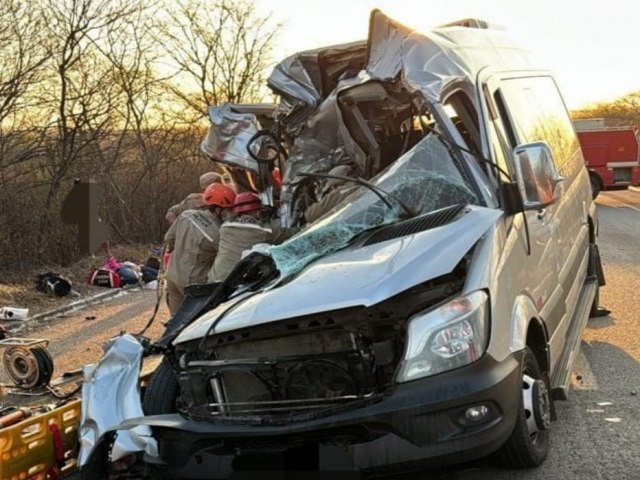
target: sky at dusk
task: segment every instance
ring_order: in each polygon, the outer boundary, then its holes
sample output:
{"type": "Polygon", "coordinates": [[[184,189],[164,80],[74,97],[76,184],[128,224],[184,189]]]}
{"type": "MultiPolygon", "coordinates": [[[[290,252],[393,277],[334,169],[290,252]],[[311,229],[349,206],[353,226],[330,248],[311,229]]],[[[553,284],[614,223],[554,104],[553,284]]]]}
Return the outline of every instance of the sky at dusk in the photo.
{"type": "Polygon", "coordinates": [[[504,27],[517,42],[535,54],[555,75],[569,107],[574,109],[593,102],[609,100],[640,89],[640,25],[637,2],[617,0],[538,0],[526,2],[519,0],[268,0],[257,0],[258,8],[263,12],[273,12],[273,17],[284,24],[276,46],[275,54],[278,59],[301,50],[366,38],[369,12],[376,7],[395,19],[417,30],[426,30],[438,25],[465,18],[479,18],[504,27]]]}

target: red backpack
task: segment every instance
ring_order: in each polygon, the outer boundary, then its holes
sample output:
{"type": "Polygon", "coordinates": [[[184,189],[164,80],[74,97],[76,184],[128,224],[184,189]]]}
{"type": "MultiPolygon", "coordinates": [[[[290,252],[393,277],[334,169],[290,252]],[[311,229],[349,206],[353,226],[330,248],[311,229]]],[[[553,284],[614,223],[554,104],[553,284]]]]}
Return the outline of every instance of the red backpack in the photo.
{"type": "Polygon", "coordinates": [[[92,271],[87,279],[87,283],[91,285],[110,288],[118,288],[121,286],[121,282],[120,278],[117,273],[106,269],[97,269],[92,271]]]}

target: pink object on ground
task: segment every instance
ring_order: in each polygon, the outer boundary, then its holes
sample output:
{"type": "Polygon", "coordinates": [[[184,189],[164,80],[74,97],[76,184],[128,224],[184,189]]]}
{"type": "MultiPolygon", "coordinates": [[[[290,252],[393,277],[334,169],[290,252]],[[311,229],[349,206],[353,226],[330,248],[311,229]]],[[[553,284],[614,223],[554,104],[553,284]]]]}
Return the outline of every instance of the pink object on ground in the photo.
{"type": "Polygon", "coordinates": [[[101,268],[102,269],[108,270],[113,272],[117,272],[122,266],[122,264],[118,262],[116,258],[114,256],[110,256],[105,262],[101,268]]]}

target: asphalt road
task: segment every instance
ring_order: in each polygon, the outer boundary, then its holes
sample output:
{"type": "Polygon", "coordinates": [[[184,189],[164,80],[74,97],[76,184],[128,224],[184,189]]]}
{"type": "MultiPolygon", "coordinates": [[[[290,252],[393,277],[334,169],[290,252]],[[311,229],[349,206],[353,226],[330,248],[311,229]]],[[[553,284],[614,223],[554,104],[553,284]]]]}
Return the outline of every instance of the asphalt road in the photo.
{"type": "MultiPolygon", "coordinates": [[[[590,320],[583,338],[582,353],[574,367],[573,391],[568,401],[557,403],[559,420],[552,425],[552,445],[550,455],[545,464],[537,469],[524,471],[509,471],[501,469],[488,459],[443,471],[428,470],[396,477],[402,480],[441,480],[520,479],[525,480],[640,479],[640,396],[631,392],[640,392],[640,317],[637,311],[640,280],[640,191],[616,191],[602,193],[598,198],[600,225],[600,246],[608,286],[601,289],[601,304],[613,311],[610,316],[590,320]]],[[[33,337],[40,336],[51,339],[50,349],[55,358],[57,375],[100,359],[102,343],[122,330],[138,331],[147,320],[155,303],[155,292],[141,291],[132,293],[36,328],[28,334],[33,337]]],[[[159,321],[166,320],[168,314],[163,304],[158,317],[159,321]]],[[[159,334],[162,327],[158,321],[151,331],[152,336],[159,334]]],[[[8,397],[6,403],[13,401],[8,397]]]]}

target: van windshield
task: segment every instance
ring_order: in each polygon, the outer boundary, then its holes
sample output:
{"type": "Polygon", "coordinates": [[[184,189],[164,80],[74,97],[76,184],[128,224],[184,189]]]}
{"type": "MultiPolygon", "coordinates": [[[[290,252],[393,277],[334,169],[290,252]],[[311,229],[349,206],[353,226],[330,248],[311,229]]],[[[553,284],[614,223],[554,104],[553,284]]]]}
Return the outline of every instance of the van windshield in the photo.
{"type": "Polygon", "coordinates": [[[471,185],[464,177],[458,166],[458,162],[439,138],[431,132],[406,153],[379,174],[370,182],[392,195],[387,199],[391,207],[367,187],[354,185],[352,191],[335,207],[304,230],[281,245],[270,248],[270,253],[283,278],[297,273],[314,260],[346,247],[355,236],[367,230],[399,221],[405,212],[401,205],[393,197],[398,199],[417,215],[423,214],[457,204],[477,204],[478,198],[471,185]]]}

